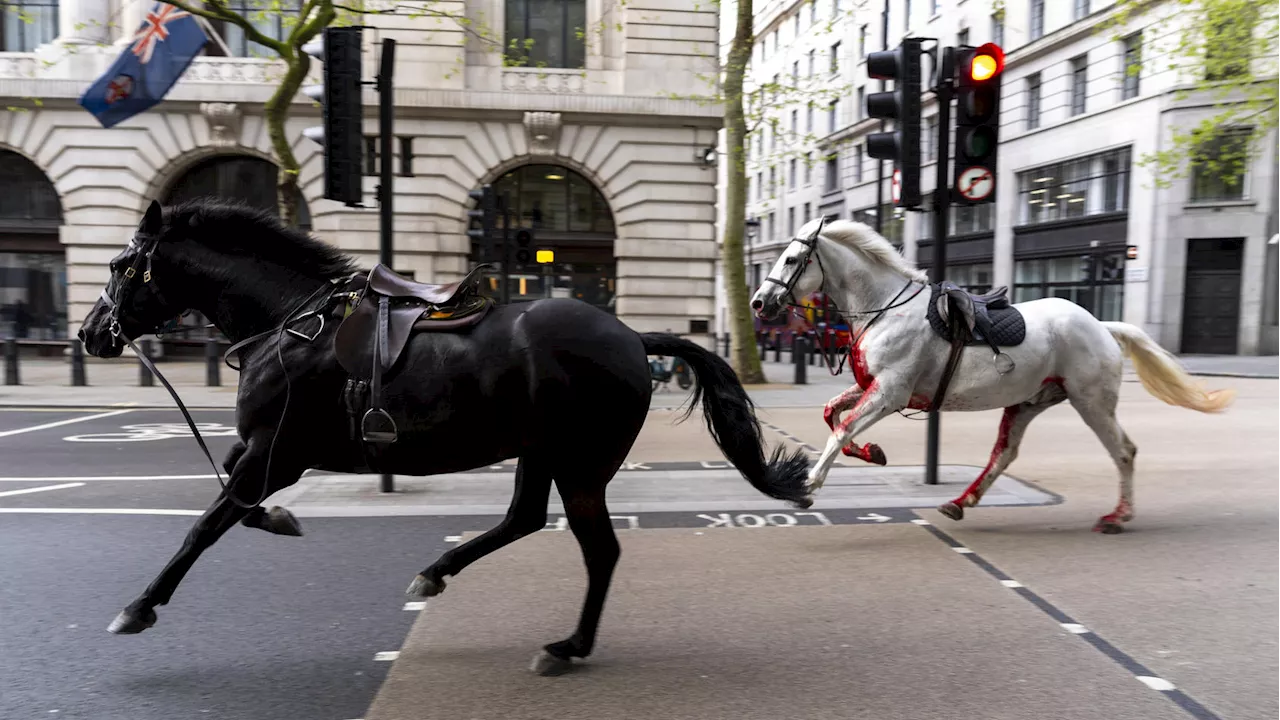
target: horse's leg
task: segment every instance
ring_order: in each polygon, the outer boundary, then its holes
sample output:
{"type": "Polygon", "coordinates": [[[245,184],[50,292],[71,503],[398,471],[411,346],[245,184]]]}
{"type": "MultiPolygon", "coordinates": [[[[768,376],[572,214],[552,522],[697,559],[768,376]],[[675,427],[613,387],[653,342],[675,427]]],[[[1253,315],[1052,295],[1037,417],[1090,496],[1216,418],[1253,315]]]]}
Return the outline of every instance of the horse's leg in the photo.
{"type": "MultiPolygon", "coordinates": [[[[157,619],[154,606],[167,604],[180,582],[204,550],[211,546],[232,526],[250,512],[228,499],[225,494],[221,494],[191,528],[180,549],[140,596],[126,607],[109,626],[109,631],[118,634],[132,634],[140,632],[154,625],[157,619]]],[[[266,459],[264,455],[245,452],[236,463],[228,486],[242,503],[261,495],[263,483],[268,481],[264,476],[266,459]]],[[[277,482],[269,486],[273,491],[296,482],[300,474],[272,473],[277,482]]]]}
{"type": "Polygon", "coordinates": [[[1133,477],[1137,448],[1120,426],[1115,417],[1115,408],[1118,403],[1118,393],[1109,392],[1104,393],[1091,393],[1083,397],[1071,396],[1072,404],[1085,422],[1095,433],[1114,461],[1120,474],[1119,502],[1112,512],[1099,518],[1092,529],[1105,534],[1115,534],[1123,531],[1123,523],[1131,520],[1134,514],[1133,504],[1133,477]]]}
{"type": "Polygon", "coordinates": [[[569,486],[558,478],[557,484],[562,496],[569,525],[580,545],[588,575],[588,586],[577,629],[568,639],[547,645],[535,658],[532,669],[542,675],[553,675],[562,673],[569,669],[572,657],[584,658],[592,652],[602,612],[614,569],[620,556],[620,547],[606,507],[604,484],[594,487],[569,486]]]}
{"type": "MultiPolygon", "coordinates": [[[[855,385],[828,402],[824,408],[823,418],[833,432],[844,411],[854,406],[864,392],[860,385],[855,385]]],[[[869,463],[881,465],[887,464],[887,459],[883,451],[878,445],[870,443],[860,446],[854,442],[841,449],[844,455],[861,459],[869,463]]]]}
{"type": "Polygon", "coordinates": [[[1066,399],[1066,395],[1053,392],[1044,394],[1032,401],[1005,408],[996,441],[987,464],[975,480],[956,500],[939,506],[937,511],[954,520],[962,520],[965,508],[976,506],[990,486],[1017,457],[1020,444],[1031,421],[1041,413],[1066,399]]]}
{"type": "Polygon", "coordinates": [[[899,391],[886,392],[885,387],[894,388],[900,385],[891,378],[883,378],[875,381],[866,389],[850,411],[850,415],[840,423],[830,437],[820,457],[809,473],[808,480],[811,491],[816,491],[821,488],[837,453],[852,441],[853,437],[862,432],[889,414],[905,406],[905,402],[901,402],[903,393],[899,391]]]}
{"type": "MultiPolygon", "coordinates": [[[[288,510],[279,506],[273,506],[269,511],[259,506],[250,510],[240,522],[245,526],[263,530],[275,534],[290,536],[302,536],[303,532],[299,523],[295,516],[288,510]]],[[[233,475],[235,466],[247,450],[247,444],[238,440],[229,450],[223,464],[223,468],[229,476],[233,475]]]]}
{"type": "Polygon", "coordinates": [[[446,577],[455,576],[472,563],[520,538],[543,529],[546,524],[547,503],[552,479],[546,464],[535,458],[521,457],[517,464],[514,494],[506,516],[496,527],[444,553],[433,563],[416,576],[406,591],[410,595],[430,597],[440,594],[446,587],[446,577]]]}

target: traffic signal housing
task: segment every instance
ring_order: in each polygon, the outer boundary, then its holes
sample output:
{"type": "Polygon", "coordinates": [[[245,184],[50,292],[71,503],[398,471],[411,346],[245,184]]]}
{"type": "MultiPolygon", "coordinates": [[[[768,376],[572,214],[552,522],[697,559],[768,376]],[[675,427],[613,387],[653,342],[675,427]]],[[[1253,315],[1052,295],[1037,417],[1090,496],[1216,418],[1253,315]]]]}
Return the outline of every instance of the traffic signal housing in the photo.
{"type": "Polygon", "coordinates": [[[323,84],[304,87],[303,93],[322,105],[323,126],[306,128],[303,135],[324,147],[324,197],[342,202],[349,206],[361,206],[363,200],[362,177],[363,134],[362,73],[362,36],[360,27],[329,27],[321,35],[301,48],[304,52],[323,62],[323,84]]]}
{"type": "Polygon", "coordinates": [[[480,243],[482,262],[494,262],[495,238],[494,234],[498,212],[496,195],[491,185],[485,184],[480,188],[469,191],[468,196],[476,202],[475,207],[467,211],[471,226],[466,233],[472,240],[480,243]]]}
{"type": "Polygon", "coordinates": [[[900,173],[900,190],[897,207],[918,207],[922,201],[920,186],[921,165],[922,55],[922,39],[907,38],[894,50],[872,52],[867,55],[867,72],[871,78],[894,81],[893,90],[869,94],[866,99],[867,116],[884,120],[894,120],[893,131],[870,134],[867,139],[867,154],[873,158],[893,161],[900,173]]]}
{"type": "Polygon", "coordinates": [[[953,201],[968,204],[994,203],[998,164],[1000,99],[1004,60],[1003,50],[992,42],[978,47],[957,48],[955,81],[957,106],[954,143],[955,151],[953,201]]]}
{"type": "Polygon", "coordinates": [[[516,244],[514,259],[516,263],[521,265],[531,263],[534,259],[533,249],[535,236],[532,228],[520,228],[516,230],[514,239],[516,244]]]}

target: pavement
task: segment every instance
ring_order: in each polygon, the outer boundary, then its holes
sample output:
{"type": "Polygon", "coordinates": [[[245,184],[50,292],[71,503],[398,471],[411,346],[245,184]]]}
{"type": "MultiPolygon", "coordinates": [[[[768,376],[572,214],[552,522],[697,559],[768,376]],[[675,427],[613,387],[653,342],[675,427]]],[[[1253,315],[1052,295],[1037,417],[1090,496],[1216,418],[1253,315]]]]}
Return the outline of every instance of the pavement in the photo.
{"type": "MultiPolygon", "coordinates": [[[[925,423],[895,414],[863,437],[884,447],[890,466],[876,469],[846,458],[807,512],[764,500],[730,470],[697,418],[675,424],[681,391],[658,392],[646,426],[608,496],[624,553],[606,609],[597,653],[566,677],[541,678],[526,671],[535,649],[570,632],[585,587],[580,555],[553,497],[546,528],[476,563],[425,605],[402,596],[410,577],[446,549],[496,524],[510,497],[511,464],[435,478],[396,477],[396,493],[379,494],[375,477],[310,475],[266,502],[292,508],[308,535],[284,539],[237,526],[199,560],[155,627],[138,636],[109,636],[104,626],[155,575],[217,492],[216,482],[164,389],[100,385],[14,400],[7,386],[0,415],[0,565],[6,568],[0,628],[0,717],[154,720],[191,717],[329,720],[588,717],[751,718],[1277,718],[1280,495],[1280,416],[1275,379],[1216,377],[1205,383],[1238,390],[1236,404],[1216,417],[1167,407],[1133,382],[1123,383],[1119,419],[1138,447],[1136,517],[1122,535],[1101,536],[1089,527],[1116,502],[1116,470],[1096,439],[1066,404],[1046,412],[1029,428],[1020,456],[984,502],[957,524],[932,510],[940,498],[954,498],[988,460],[1000,411],[942,415],[942,484],[923,485],[925,423]],[[138,390],[159,392],[151,410],[138,390]]],[[[828,435],[818,407],[849,380],[810,373],[810,386],[753,386],[769,443],[817,449],[828,435]]],[[[231,402],[195,413],[216,458],[234,441],[231,402]]],[[[201,365],[163,367],[185,397],[234,397],[234,388],[204,388],[201,365]]]]}

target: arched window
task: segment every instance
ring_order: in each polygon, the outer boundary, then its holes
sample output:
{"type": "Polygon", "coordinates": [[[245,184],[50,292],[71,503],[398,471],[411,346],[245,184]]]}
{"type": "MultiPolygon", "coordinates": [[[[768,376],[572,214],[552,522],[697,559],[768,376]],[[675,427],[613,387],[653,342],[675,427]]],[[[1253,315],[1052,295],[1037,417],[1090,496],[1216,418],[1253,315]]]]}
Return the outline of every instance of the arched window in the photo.
{"type": "MultiPolygon", "coordinates": [[[[162,203],[168,205],[202,197],[215,197],[241,201],[255,208],[278,212],[277,167],[271,162],[257,157],[234,156],[217,156],[201,161],[182,174],[170,187],[162,203]]],[[[305,199],[298,197],[298,225],[300,229],[311,230],[311,220],[305,199]]]]}
{"type": "Polygon", "coordinates": [[[0,150],[0,336],[39,339],[63,338],[67,336],[66,271],[65,254],[59,239],[59,227],[64,223],[60,201],[52,183],[40,168],[23,156],[10,151],[0,150]]]}

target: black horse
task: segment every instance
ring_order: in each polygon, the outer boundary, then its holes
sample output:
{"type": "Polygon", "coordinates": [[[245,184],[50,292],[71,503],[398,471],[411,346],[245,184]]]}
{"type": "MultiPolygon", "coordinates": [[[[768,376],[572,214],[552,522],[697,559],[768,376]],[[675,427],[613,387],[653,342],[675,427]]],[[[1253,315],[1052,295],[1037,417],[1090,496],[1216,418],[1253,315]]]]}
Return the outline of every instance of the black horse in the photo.
{"type": "Polygon", "coordinates": [[[78,333],[89,353],[102,358],[119,357],[125,344],[192,309],[204,314],[232,343],[243,341],[237,407],[238,442],[223,463],[230,480],[163,571],[109,626],[113,633],[139,633],[156,623],[155,606],[166,604],[196,558],[237,522],[278,534],[300,535],[298,523],[286,509],[260,507],[263,498],[296,482],[310,468],[346,473],[368,471],[420,476],[464,471],[518,457],[513,498],[505,519],[493,529],[443,554],[415,578],[408,593],[430,597],[444,590],[446,580],[485,555],[544,527],[550,488],[554,481],[584,556],[589,584],[576,633],[540,652],[541,670],[549,673],[591,653],[600,616],[620,549],[606,508],[605,487],[623,463],[645,421],[652,393],[647,355],[679,356],[692,368],[697,380],[689,412],[701,401],[708,428],[725,455],[755,488],[771,497],[806,507],[811,503],[805,483],[809,463],[802,450],[786,456],[780,446],[766,462],[761,431],[748,395],[727,363],[696,344],[668,334],[636,333],[610,314],[577,300],[551,299],[492,308],[481,321],[464,330],[414,333],[385,379],[383,407],[398,425],[398,440],[380,448],[373,463],[340,400],[351,379],[335,355],[334,336],[351,300],[346,283],[365,277],[348,256],[262,212],[205,199],[167,208],[152,202],[128,247],[111,261],[109,282],[78,333]]]}

